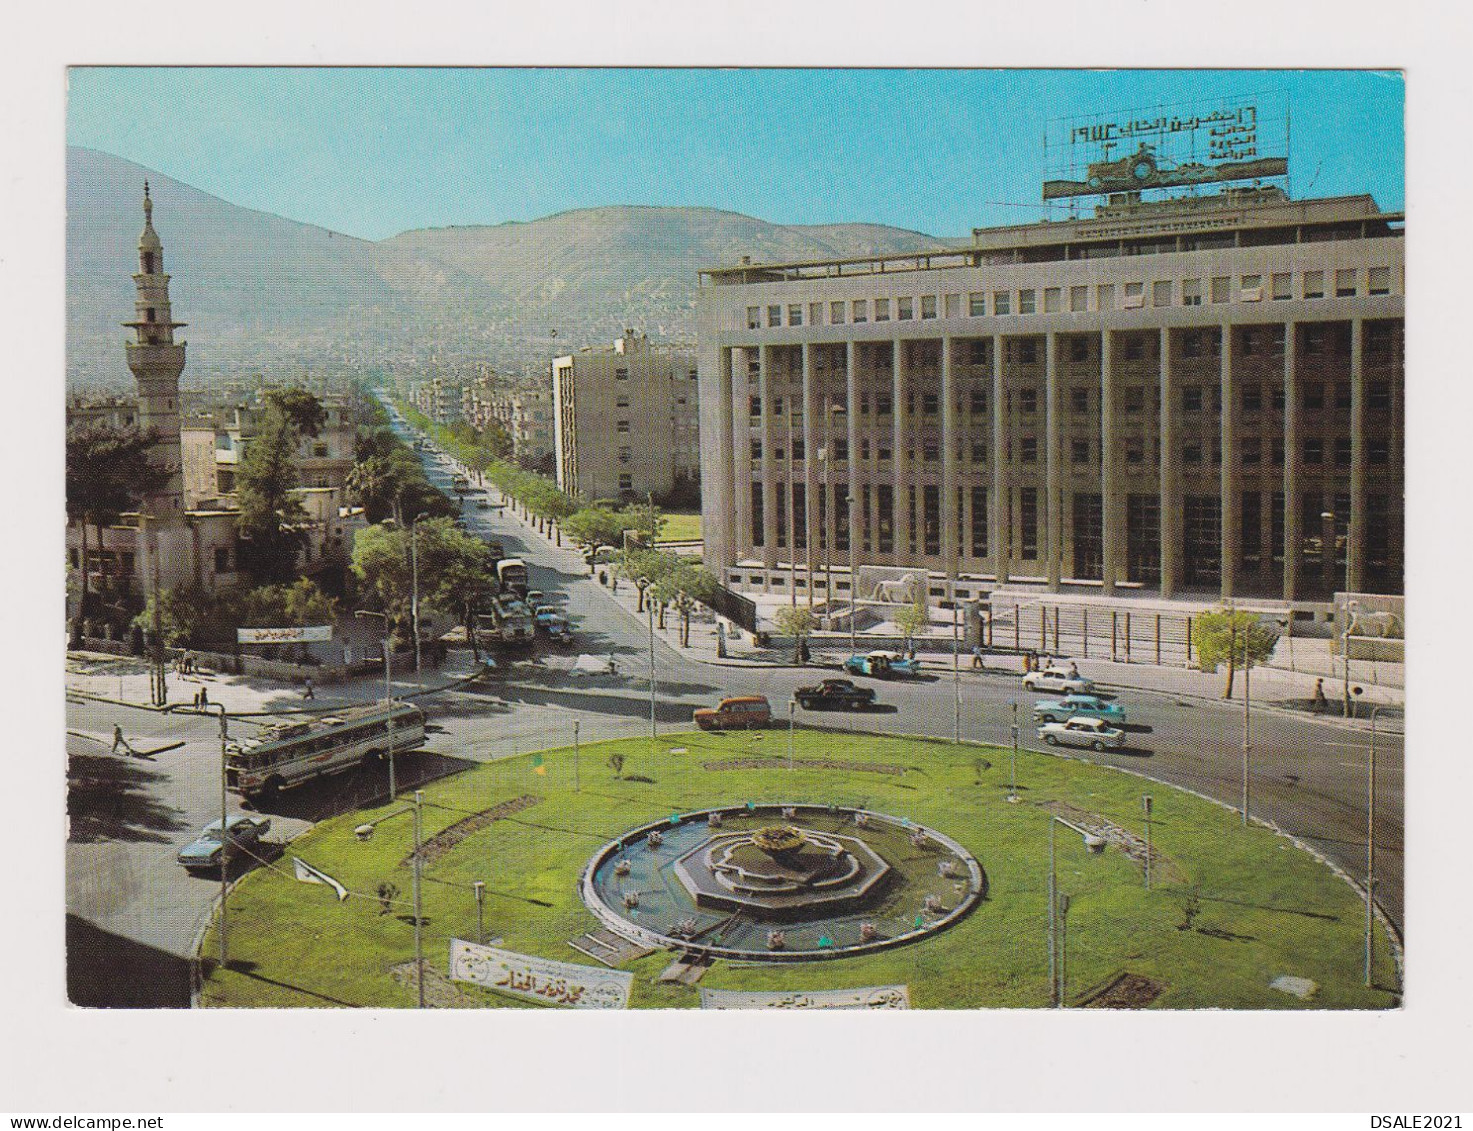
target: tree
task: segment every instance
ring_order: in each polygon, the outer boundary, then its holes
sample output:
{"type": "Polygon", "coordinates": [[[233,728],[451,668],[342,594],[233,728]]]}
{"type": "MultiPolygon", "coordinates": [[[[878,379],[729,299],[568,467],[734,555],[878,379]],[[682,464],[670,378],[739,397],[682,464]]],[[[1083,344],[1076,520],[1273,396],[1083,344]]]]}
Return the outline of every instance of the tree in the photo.
{"type": "Polygon", "coordinates": [[[317,397],[301,386],[271,388],[266,391],[264,400],[269,410],[274,408],[288,421],[298,436],[316,437],[327,420],[326,412],[317,397]]]}
{"type": "Polygon", "coordinates": [[[412,588],[412,576],[407,534],[401,529],[383,524],[378,524],[359,531],[355,537],[351,565],[354,576],[377,598],[377,602],[396,628],[401,628],[409,613],[409,601],[412,588]]]}
{"type": "Polygon", "coordinates": [[[815,629],[815,619],[813,613],[805,606],[782,606],[775,612],[774,621],[780,634],[794,637],[795,662],[799,662],[806,647],[806,639],[815,629]]]}
{"type": "Polygon", "coordinates": [[[581,508],[566,518],[561,527],[576,544],[590,550],[602,545],[617,546],[624,526],[619,512],[605,505],[597,504],[581,508]]]}
{"type": "Polygon", "coordinates": [[[652,548],[658,540],[665,523],[663,511],[651,501],[629,505],[621,512],[624,528],[632,532],[644,546],[652,548]]]}
{"type": "Polygon", "coordinates": [[[240,564],[258,585],[286,582],[295,576],[297,555],[305,542],[306,513],[295,491],[298,486],[295,459],[299,436],[290,409],[270,400],[239,467],[236,493],[240,514],[238,520],[240,564]]]}
{"type": "Polygon", "coordinates": [[[1257,614],[1222,607],[1199,615],[1192,621],[1192,634],[1197,647],[1199,668],[1205,672],[1218,670],[1223,663],[1227,662],[1227,675],[1223,698],[1232,698],[1235,672],[1238,668],[1264,663],[1272,655],[1278,639],[1278,628],[1262,620],[1257,614]]]}
{"type": "Polygon", "coordinates": [[[648,589],[673,568],[673,555],[666,555],[650,549],[632,548],[619,552],[618,565],[621,572],[632,579],[638,591],[637,612],[643,612],[648,589]]]}
{"type": "Polygon", "coordinates": [[[89,578],[90,570],[89,525],[96,528],[100,549],[105,528],[144,497],[166,485],[168,475],[148,461],[147,454],[153,440],[135,428],[119,429],[103,424],[75,426],[67,431],[65,461],[67,518],[80,524],[82,538],[79,618],[88,615],[90,601],[89,578]]]}
{"type": "Polygon", "coordinates": [[[373,592],[403,637],[410,617],[416,565],[420,601],[454,613],[466,625],[468,636],[474,635],[474,617],[491,591],[489,550],[480,540],[456,528],[450,519],[433,518],[420,521],[412,531],[380,524],[360,532],[355,542],[351,569],[356,577],[373,592]]]}
{"type": "Polygon", "coordinates": [[[929,614],[924,604],[919,601],[914,604],[904,606],[896,612],[894,619],[896,627],[905,639],[907,649],[913,646],[914,638],[924,632],[929,627],[929,614]]]}
{"type": "Polygon", "coordinates": [[[715,577],[699,561],[681,558],[671,576],[670,585],[674,593],[673,603],[681,618],[681,647],[689,647],[691,616],[698,604],[710,602],[720,586],[715,577]]]}

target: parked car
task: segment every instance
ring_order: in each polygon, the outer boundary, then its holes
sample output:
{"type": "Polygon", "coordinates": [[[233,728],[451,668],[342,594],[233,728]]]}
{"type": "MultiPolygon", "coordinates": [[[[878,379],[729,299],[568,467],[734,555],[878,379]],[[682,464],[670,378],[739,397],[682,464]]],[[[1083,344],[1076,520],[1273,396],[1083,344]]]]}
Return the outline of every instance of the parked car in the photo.
{"type": "Polygon", "coordinates": [[[270,830],[270,819],[252,814],[236,814],[228,818],[228,837],[221,837],[222,822],[218,819],[205,826],[198,837],[179,851],[177,862],[190,871],[210,869],[219,871],[222,848],[230,858],[248,851],[257,850],[263,837],[270,830]]]}
{"type": "Polygon", "coordinates": [[[880,678],[902,678],[918,676],[920,669],[918,661],[906,657],[898,652],[878,650],[863,654],[854,654],[844,661],[843,667],[846,672],[880,678]]]}
{"type": "Polygon", "coordinates": [[[1120,748],[1124,745],[1125,733],[1121,729],[1110,726],[1102,720],[1094,717],[1077,716],[1062,722],[1048,722],[1037,729],[1038,736],[1051,745],[1067,745],[1092,748],[1098,752],[1108,748],[1120,748]]]}
{"type": "Polygon", "coordinates": [[[771,720],[771,706],[765,695],[726,697],[714,708],[696,708],[693,713],[693,720],[702,730],[745,729],[767,726],[771,720]]]}
{"type": "Polygon", "coordinates": [[[798,704],[806,709],[833,708],[860,710],[876,702],[873,688],[861,687],[846,679],[825,679],[816,685],[798,688],[794,695],[798,704]]]}
{"type": "Polygon", "coordinates": [[[1081,694],[1093,692],[1094,686],[1092,682],[1078,674],[1077,669],[1055,666],[1051,666],[1026,674],[1023,678],[1023,686],[1029,690],[1063,692],[1067,694],[1081,694]]]}
{"type": "Polygon", "coordinates": [[[535,589],[529,589],[524,592],[523,597],[524,602],[530,607],[535,609],[540,606],[544,606],[546,602],[546,596],[543,591],[535,589]]]}
{"type": "Polygon", "coordinates": [[[1117,704],[1103,700],[1093,695],[1067,695],[1060,699],[1039,700],[1034,707],[1035,720],[1047,722],[1060,721],[1075,717],[1091,717],[1119,725],[1126,721],[1126,711],[1117,704]]]}

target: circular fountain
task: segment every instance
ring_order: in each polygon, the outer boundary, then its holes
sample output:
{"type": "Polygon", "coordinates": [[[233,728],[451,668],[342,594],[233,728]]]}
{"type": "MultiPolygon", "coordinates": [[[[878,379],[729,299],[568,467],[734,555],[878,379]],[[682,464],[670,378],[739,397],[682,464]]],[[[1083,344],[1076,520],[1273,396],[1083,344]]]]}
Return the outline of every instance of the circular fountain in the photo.
{"type": "Polygon", "coordinates": [[[936,831],[872,811],[833,806],[749,805],[683,814],[633,830],[596,853],[585,870],[581,887],[584,903],[612,931],[642,944],[722,957],[788,961],[830,958],[892,946],[929,936],[967,914],[986,891],[986,877],[977,861],[960,845],[936,831]]]}

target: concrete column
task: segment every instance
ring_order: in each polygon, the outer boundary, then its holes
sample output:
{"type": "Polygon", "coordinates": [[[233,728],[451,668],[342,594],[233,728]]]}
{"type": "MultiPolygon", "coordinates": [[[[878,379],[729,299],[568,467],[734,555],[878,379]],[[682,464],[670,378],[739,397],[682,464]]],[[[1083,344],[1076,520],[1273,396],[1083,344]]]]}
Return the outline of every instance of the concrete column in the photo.
{"type": "Polygon", "coordinates": [[[1172,337],[1169,329],[1160,329],[1160,481],[1158,506],[1160,542],[1161,596],[1168,599],[1174,597],[1180,583],[1182,544],[1182,502],[1180,454],[1176,431],[1179,397],[1171,353],[1172,337]]]}
{"type": "Polygon", "coordinates": [[[1242,544],[1240,491],[1235,489],[1238,482],[1237,465],[1238,402],[1236,381],[1233,372],[1231,326],[1225,323],[1220,328],[1220,394],[1222,402],[1220,421],[1221,464],[1220,469],[1220,520],[1221,524],[1220,579],[1221,597],[1225,600],[1234,597],[1242,544]]]}
{"type": "Polygon", "coordinates": [[[1121,571],[1122,554],[1121,547],[1124,533],[1119,504],[1121,494],[1115,453],[1116,441],[1115,414],[1115,381],[1113,369],[1112,331],[1106,329],[1101,333],[1101,463],[1103,546],[1102,592],[1107,595],[1113,594],[1121,571]]]}
{"type": "Polygon", "coordinates": [[[820,551],[815,537],[817,510],[815,505],[816,487],[817,455],[815,431],[815,397],[812,358],[813,344],[801,344],[802,424],[805,513],[805,577],[810,606],[814,598],[815,555],[820,551]]]}
{"type": "Polygon", "coordinates": [[[742,555],[742,548],[749,545],[750,519],[749,476],[742,474],[747,465],[746,452],[738,444],[745,438],[738,436],[733,412],[734,364],[740,349],[720,348],[717,354],[716,436],[714,456],[718,491],[711,493],[709,512],[714,518],[724,511],[732,516],[732,523],[724,529],[713,530],[714,537],[707,540],[708,559],[722,584],[727,584],[726,570],[742,555]],[[719,485],[725,485],[730,492],[724,500],[719,485]]]}
{"type": "Polygon", "coordinates": [[[898,339],[892,341],[893,459],[895,554],[897,561],[904,564],[913,564],[910,558],[909,490],[912,485],[906,447],[913,441],[910,432],[910,418],[905,397],[908,390],[907,356],[906,343],[898,339]]]}
{"type": "Polygon", "coordinates": [[[1351,321],[1351,399],[1350,422],[1351,459],[1350,478],[1350,511],[1348,531],[1346,583],[1349,592],[1363,592],[1365,587],[1366,539],[1367,527],[1366,502],[1367,470],[1365,428],[1365,410],[1366,394],[1363,353],[1363,319],[1357,317],[1351,321]]]}
{"type": "Polygon", "coordinates": [[[763,563],[768,570],[775,568],[777,560],[778,523],[776,502],[779,493],[776,478],[776,463],[773,457],[773,438],[771,424],[771,373],[773,366],[772,345],[758,346],[759,370],[760,426],[764,532],[763,563]]]}
{"type": "Polygon", "coordinates": [[[1044,503],[1046,527],[1045,555],[1048,589],[1059,591],[1062,571],[1062,515],[1060,429],[1059,383],[1057,369],[1057,334],[1051,331],[1045,335],[1045,482],[1044,503]]]}
{"type": "MultiPolygon", "coordinates": [[[[848,451],[848,503],[850,544],[849,561],[858,565],[863,543],[858,540],[861,534],[860,497],[859,480],[862,475],[869,479],[869,471],[859,461],[859,440],[858,433],[860,417],[857,369],[858,351],[856,343],[851,339],[846,344],[846,404],[848,451]]],[[[857,600],[859,595],[857,577],[850,575],[850,600],[857,600]]],[[[866,521],[874,523],[872,514],[866,521]]]]}
{"type": "Polygon", "coordinates": [[[941,427],[942,480],[940,509],[941,533],[941,546],[945,571],[949,582],[955,582],[958,572],[960,547],[957,526],[958,517],[956,496],[957,484],[957,451],[958,431],[955,401],[956,392],[952,359],[953,339],[944,336],[940,341],[941,427]]]}
{"type": "Polygon", "coordinates": [[[1291,321],[1284,325],[1284,529],[1283,598],[1290,601],[1297,599],[1300,586],[1302,531],[1301,479],[1302,475],[1301,399],[1297,371],[1297,323],[1291,321]]]}
{"type": "Polygon", "coordinates": [[[992,513],[989,517],[995,577],[999,584],[1009,581],[1012,554],[1011,461],[1006,459],[1008,425],[1002,365],[1003,337],[995,334],[991,337],[992,369],[992,406],[993,428],[991,459],[993,478],[992,513]]]}

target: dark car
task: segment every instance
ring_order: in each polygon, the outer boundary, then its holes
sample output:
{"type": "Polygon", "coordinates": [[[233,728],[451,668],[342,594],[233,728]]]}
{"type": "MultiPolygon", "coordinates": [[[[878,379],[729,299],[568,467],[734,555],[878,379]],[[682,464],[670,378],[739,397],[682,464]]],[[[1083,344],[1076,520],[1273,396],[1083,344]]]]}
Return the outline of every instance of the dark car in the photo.
{"type": "Polygon", "coordinates": [[[874,689],[859,686],[847,679],[826,679],[813,686],[801,687],[795,692],[795,698],[799,705],[807,709],[841,709],[858,710],[873,704],[875,700],[874,689]]]}

